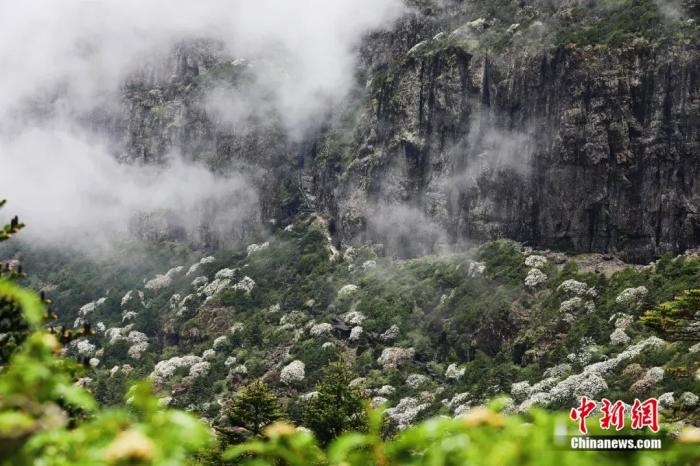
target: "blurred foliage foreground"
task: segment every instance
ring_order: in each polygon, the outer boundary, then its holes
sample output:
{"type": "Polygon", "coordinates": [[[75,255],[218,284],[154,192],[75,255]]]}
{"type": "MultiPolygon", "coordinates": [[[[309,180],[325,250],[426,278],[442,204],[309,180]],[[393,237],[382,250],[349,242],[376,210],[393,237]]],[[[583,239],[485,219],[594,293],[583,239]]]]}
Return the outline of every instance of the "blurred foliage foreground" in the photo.
{"type": "MultiPolygon", "coordinates": [[[[60,345],[55,336],[41,329],[45,314],[44,303],[36,294],[0,278],[0,299],[15,302],[32,331],[0,375],[0,465],[123,465],[240,464],[263,465],[306,465],[323,464],[346,465],[607,465],[700,465],[700,429],[688,427],[675,438],[665,437],[665,449],[658,451],[617,452],[566,451],[566,437],[560,446],[555,435],[574,435],[574,426],[565,415],[534,410],[523,416],[507,416],[499,413],[498,399],[488,407],[474,408],[461,418],[434,418],[387,440],[381,434],[382,415],[380,411],[371,412],[368,431],[342,434],[323,450],[311,433],[283,422],[272,423],[258,437],[218,453],[213,432],[204,422],[185,412],[161,407],[146,382],[130,388],[124,408],[101,409],[90,393],[75,383],[82,366],[58,356],[60,345]]],[[[592,433],[602,433],[591,426],[592,433]]]]}

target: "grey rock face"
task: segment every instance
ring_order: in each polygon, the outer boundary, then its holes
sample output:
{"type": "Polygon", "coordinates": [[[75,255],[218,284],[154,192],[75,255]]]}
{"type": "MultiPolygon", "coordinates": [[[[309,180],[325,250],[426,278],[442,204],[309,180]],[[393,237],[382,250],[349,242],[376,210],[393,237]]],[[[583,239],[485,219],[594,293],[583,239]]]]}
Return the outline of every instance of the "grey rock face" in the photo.
{"type": "MultiPolygon", "coordinates": [[[[316,186],[318,198],[334,198],[328,214],[337,216],[340,237],[347,242],[357,237],[386,243],[381,229],[373,229],[377,204],[408,205],[419,214],[405,218],[416,225],[434,222],[446,233],[447,241],[508,237],[539,246],[582,252],[599,251],[618,253],[630,261],[646,261],[665,252],[680,252],[700,242],[700,166],[698,76],[700,71],[697,56],[692,50],[657,51],[641,43],[625,49],[558,48],[531,56],[490,57],[470,52],[467,47],[437,44],[428,54],[404,54],[384,73],[374,77],[366,106],[360,113],[349,160],[339,171],[337,188],[326,180],[316,186]]],[[[427,235],[424,239],[435,242],[445,239],[427,235]]],[[[416,239],[415,228],[405,233],[416,239]]]]}

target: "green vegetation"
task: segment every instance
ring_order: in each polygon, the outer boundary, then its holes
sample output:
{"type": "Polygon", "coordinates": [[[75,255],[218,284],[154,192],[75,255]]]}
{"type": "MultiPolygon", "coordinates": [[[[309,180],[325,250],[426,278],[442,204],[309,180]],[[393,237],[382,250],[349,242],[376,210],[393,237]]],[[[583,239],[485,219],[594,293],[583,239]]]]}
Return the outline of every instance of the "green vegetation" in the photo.
{"type": "Polygon", "coordinates": [[[240,427],[244,429],[254,436],[260,435],[263,429],[270,424],[283,418],[282,410],[277,398],[271,390],[262,381],[258,380],[238,390],[232,400],[230,408],[228,410],[228,415],[230,424],[235,427],[240,427]]]}
{"type": "MultiPolygon", "coordinates": [[[[122,300],[115,294],[101,304],[139,313],[131,329],[149,337],[153,348],[138,359],[125,355],[131,344],[124,340],[112,343],[86,325],[77,330],[44,331],[48,302],[4,278],[0,279],[0,300],[17,311],[28,336],[0,373],[0,465],[225,464],[478,464],[608,464],[683,465],[698,461],[698,428],[686,427],[675,440],[664,437],[669,449],[621,456],[603,452],[569,452],[558,450],[554,433],[576,428],[561,415],[532,409],[512,416],[513,401],[502,397],[489,404],[488,399],[507,391],[513,380],[538,380],[544,371],[580,350],[584,337],[594,342],[596,355],[616,352],[609,339],[612,317],[626,313],[638,318],[643,310],[661,302],[645,321],[668,323],[668,316],[688,318],[697,307],[691,285],[700,281],[700,260],[665,257],[647,270],[624,269],[609,276],[580,271],[572,261],[557,265],[506,240],[487,244],[470,253],[395,262],[379,259],[371,248],[350,249],[341,256],[328,245],[323,223],[312,215],[291,230],[275,232],[268,245],[248,255],[236,250],[202,264],[196,274],[208,277],[225,267],[234,283],[255,280],[253,288],[224,288],[207,302],[198,300],[189,320],[173,322],[173,290],[189,288],[192,277],[176,277],[163,289],[146,289],[142,298],[122,300]],[[393,390],[386,392],[391,407],[406,395],[431,398],[413,423],[437,413],[451,414],[430,392],[449,399],[467,391],[478,394],[473,406],[455,419],[431,419],[397,433],[391,417],[367,408],[367,388],[384,384],[393,390]],[[194,415],[164,407],[148,383],[138,382],[158,361],[206,350],[210,352],[200,376],[174,369],[172,380],[155,380],[157,391],[171,390],[171,406],[186,406],[211,420],[222,412],[229,426],[213,421],[220,445],[216,446],[210,429],[194,415]],[[561,314],[568,279],[589,287],[596,308],[569,320],[561,314]],[[309,373],[293,384],[277,383],[269,364],[285,352],[279,362],[301,359],[309,373]],[[75,338],[101,346],[102,363],[92,367],[58,355],[63,346],[73,355],[75,338]],[[413,358],[378,370],[376,364],[382,345],[416,349],[413,358]],[[535,290],[524,286],[528,271],[537,262],[547,280],[535,290]],[[335,316],[347,321],[314,334],[306,333],[315,323],[332,321],[335,316]],[[463,365],[465,376],[443,380],[447,363],[463,365]],[[409,374],[428,374],[419,381],[421,393],[404,381],[409,374]],[[343,331],[360,324],[364,330],[352,342],[343,331]],[[229,358],[248,369],[230,371],[223,381],[229,358]],[[228,399],[220,413],[212,397],[228,399]],[[301,400],[297,395],[313,386],[316,392],[301,400]],[[175,335],[181,340],[177,346],[163,344],[175,335]],[[271,380],[269,385],[254,379],[265,373],[271,380]],[[381,336],[390,327],[398,329],[392,337],[381,336]],[[323,366],[340,356],[346,361],[323,366]],[[282,417],[310,430],[297,429],[282,417]],[[353,380],[355,371],[366,378],[353,380]],[[220,331],[231,334],[221,340],[220,331]]],[[[609,395],[626,400],[640,395],[629,388],[636,380],[633,367],[665,366],[667,376],[646,395],[697,390],[696,357],[687,351],[689,342],[680,341],[640,355],[620,374],[609,380],[609,395]],[[686,370],[674,376],[674,367],[686,370]]],[[[698,406],[684,404],[663,413],[665,437],[678,419],[693,419],[698,406]]],[[[635,340],[648,336],[646,326],[632,322],[625,332],[635,340]]],[[[96,306],[94,311],[112,325],[122,322],[96,306]]],[[[592,360],[570,363],[575,371],[592,360]]],[[[692,324],[676,320],[671,329],[692,324]]]]}
{"type": "Polygon", "coordinates": [[[365,430],[367,421],[363,397],[358,388],[351,386],[352,376],[343,362],[336,362],[325,369],[323,379],[317,384],[316,389],[317,394],[305,405],[303,415],[304,425],[313,431],[320,442],[325,445],[343,433],[350,431],[356,431],[365,430]]]}
{"type": "Polygon", "coordinates": [[[700,341],[700,289],[694,289],[690,290],[686,290],[671,301],[662,303],[652,310],[648,311],[641,317],[641,321],[655,330],[661,333],[668,339],[672,340],[693,341],[695,342],[700,341]]]}

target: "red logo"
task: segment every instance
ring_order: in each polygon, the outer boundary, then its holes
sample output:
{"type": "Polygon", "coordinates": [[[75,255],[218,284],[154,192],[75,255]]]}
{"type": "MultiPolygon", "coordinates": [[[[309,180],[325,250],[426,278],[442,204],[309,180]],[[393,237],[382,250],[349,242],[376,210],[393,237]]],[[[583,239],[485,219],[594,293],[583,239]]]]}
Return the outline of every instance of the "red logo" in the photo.
{"type": "Polygon", "coordinates": [[[603,405],[601,409],[603,416],[600,420],[600,425],[602,429],[609,429],[612,423],[615,427],[618,432],[624,428],[625,420],[624,414],[625,410],[625,407],[622,401],[618,400],[613,405],[607,398],[602,400],[603,405]]]}
{"type": "Polygon", "coordinates": [[[573,408],[570,413],[570,418],[573,420],[578,420],[579,424],[579,428],[580,432],[584,434],[588,432],[585,421],[587,417],[591,414],[596,407],[596,403],[594,401],[588,400],[586,396],[582,396],[580,406],[577,408],[573,408]]]}
{"type": "Polygon", "coordinates": [[[648,426],[653,432],[659,432],[658,415],[658,399],[651,398],[643,402],[641,402],[636,398],[631,409],[631,416],[632,420],[631,427],[634,429],[641,429],[648,426]]]}
{"type": "MultiPolygon", "coordinates": [[[[658,414],[658,399],[651,398],[641,402],[636,398],[630,410],[632,429],[642,429],[647,427],[655,433],[659,431],[658,414]]],[[[600,410],[602,415],[599,421],[600,427],[606,430],[613,426],[618,431],[622,430],[625,425],[625,414],[626,408],[623,402],[619,400],[614,403],[607,399],[603,399],[600,410]]],[[[583,434],[587,434],[588,432],[585,421],[594,412],[597,405],[595,401],[589,400],[586,396],[582,396],[578,407],[571,409],[570,414],[570,419],[578,422],[579,431],[583,434]]]]}

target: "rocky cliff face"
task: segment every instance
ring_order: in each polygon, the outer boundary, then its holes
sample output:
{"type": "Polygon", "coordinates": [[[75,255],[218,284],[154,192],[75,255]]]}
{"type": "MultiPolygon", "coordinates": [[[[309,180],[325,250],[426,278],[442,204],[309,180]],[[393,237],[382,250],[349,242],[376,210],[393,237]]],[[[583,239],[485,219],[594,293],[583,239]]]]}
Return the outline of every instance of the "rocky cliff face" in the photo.
{"type": "MultiPolygon", "coordinates": [[[[336,199],[342,234],[348,239],[367,229],[366,213],[376,203],[409,204],[448,231],[450,239],[508,237],[538,245],[577,251],[613,251],[637,262],[668,252],[681,251],[700,242],[700,187],[696,184],[700,170],[698,134],[698,59],[688,51],[657,52],[642,44],[617,51],[559,47],[530,56],[489,57],[447,44],[427,54],[409,53],[373,82],[369,103],[362,112],[355,136],[355,156],[343,167],[336,199]]],[[[414,216],[407,221],[426,221],[414,216]]]]}
{"type": "MultiPolygon", "coordinates": [[[[344,117],[293,145],[274,119],[253,119],[235,129],[205,111],[204,92],[221,81],[240,87],[247,85],[245,64],[226,57],[211,44],[180,46],[163,69],[143,73],[125,86],[123,111],[114,126],[126,148],[124,156],[130,160],[157,161],[165,153],[175,149],[220,171],[244,165],[259,177],[262,219],[287,219],[301,209],[317,209],[331,218],[331,229],[340,243],[365,240],[383,243],[388,254],[417,255],[460,242],[507,237],[538,246],[581,252],[596,251],[620,254],[629,261],[643,262],[667,252],[676,253],[700,244],[699,128],[699,70],[697,52],[692,43],[662,44],[638,38],[613,47],[569,44],[531,46],[548,26],[536,20],[538,12],[529,6],[518,13],[521,22],[508,25],[497,19],[474,19],[453,5],[439,14],[429,9],[407,15],[391,31],[371,35],[361,47],[358,74],[365,80],[341,113],[344,117]],[[531,41],[496,47],[483,45],[500,23],[500,38],[529,37],[531,41]]],[[[571,14],[570,10],[557,11],[558,18],[571,14]]]]}

